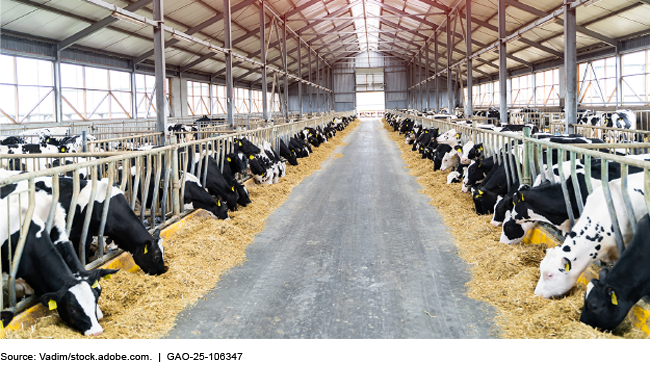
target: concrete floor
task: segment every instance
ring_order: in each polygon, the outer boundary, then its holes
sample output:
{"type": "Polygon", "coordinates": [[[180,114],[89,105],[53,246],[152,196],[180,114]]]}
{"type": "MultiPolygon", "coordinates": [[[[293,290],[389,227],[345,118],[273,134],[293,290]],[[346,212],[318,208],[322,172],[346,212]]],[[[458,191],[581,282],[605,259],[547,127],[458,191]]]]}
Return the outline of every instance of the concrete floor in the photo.
{"type": "Polygon", "coordinates": [[[224,275],[216,287],[194,306],[180,313],[178,324],[165,338],[285,338],[386,339],[409,338],[492,338],[494,310],[486,304],[466,297],[464,285],[469,279],[468,265],[458,257],[450,235],[427,197],[417,192],[422,187],[406,172],[398,150],[384,129],[379,119],[366,120],[345,139],[350,145],[338,147],[336,153],[344,154],[343,158],[327,160],[323,167],[296,187],[287,201],[267,219],[265,228],[247,249],[247,262],[224,275]]]}

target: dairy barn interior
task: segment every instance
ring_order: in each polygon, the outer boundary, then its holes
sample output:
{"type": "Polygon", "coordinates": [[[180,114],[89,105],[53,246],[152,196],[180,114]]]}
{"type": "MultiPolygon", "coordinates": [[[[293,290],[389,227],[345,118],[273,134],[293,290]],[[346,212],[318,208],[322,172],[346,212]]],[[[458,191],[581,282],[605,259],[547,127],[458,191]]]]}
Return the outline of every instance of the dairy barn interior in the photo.
{"type": "Polygon", "coordinates": [[[644,193],[650,185],[650,1],[644,0],[167,0],[1,0],[0,165],[2,257],[2,337],[10,339],[72,338],[183,339],[229,338],[336,339],[556,339],[648,338],[650,308],[644,298],[650,294],[648,197],[644,193]]]}

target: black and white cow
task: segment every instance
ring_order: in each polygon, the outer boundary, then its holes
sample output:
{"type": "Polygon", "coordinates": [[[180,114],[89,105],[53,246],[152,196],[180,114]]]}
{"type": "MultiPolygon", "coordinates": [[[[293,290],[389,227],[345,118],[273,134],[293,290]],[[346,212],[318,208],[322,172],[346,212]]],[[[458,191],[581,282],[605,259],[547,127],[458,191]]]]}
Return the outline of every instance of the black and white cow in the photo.
{"type": "Polygon", "coordinates": [[[601,270],[598,279],[594,279],[588,284],[585,296],[584,304],[580,318],[580,322],[605,330],[613,330],[624,320],[629,311],[641,298],[650,294],[650,270],[648,266],[650,258],[650,219],[647,214],[639,220],[635,234],[623,253],[610,271],[606,269],[601,270]]]}
{"type": "MultiPolygon", "coordinates": [[[[582,272],[597,259],[607,263],[613,262],[619,255],[612,224],[603,191],[602,186],[588,196],[582,215],[576,223],[562,245],[547,250],[546,255],[540,264],[540,277],[534,294],[546,298],[562,295],[571,289],[582,272]]],[[[621,179],[611,181],[609,185],[617,218],[625,245],[632,240],[632,232],[630,218],[622,198],[622,188],[621,179]]],[[[647,213],[644,196],[644,174],[636,173],[628,176],[628,193],[634,210],[634,214],[638,220],[647,213]]]]}
{"type": "Polygon", "coordinates": [[[183,174],[185,182],[184,195],[183,193],[184,205],[184,209],[188,210],[197,209],[203,209],[210,212],[220,219],[225,220],[229,219],[227,206],[221,202],[221,200],[217,198],[216,200],[202,187],[201,183],[196,176],[193,175],[188,172],[184,172],[183,174]]]}
{"type": "MultiPolygon", "coordinates": [[[[52,200],[40,199],[35,204],[48,207],[36,210],[26,234],[26,240],[16,276],[24,279],[34,290],[44,305],[52,310],[57,309],[59,315],[64,322],[85,335],[93,336],[100,335],[103,330],[97,320],[102,317],[96,302],[100,292],[93,289],[99,286],[98,282],[101,277],[118,271],[98,269],[84,272],[82,277],[75,275],[54,245],[49,235],[44,231],[46,227],[44,221],[38,216],[38,211],[48,211],[52,200]]],[[[26,200],[19,200],[16,194],[10,194],[27,188],[27,181],[21,182],[0,187],[0,207],[4,213],[9,212],[12,218],[0,226],[0,241],[2,245],[2,264],[4,268],[9,268],[8,260],[9,256],[8,240],[10,235],[13,244],[19,241],[21,218],[24,219],[28,204],[26,200]]],[[[14,315],[9,312],[3,312],[2,317],[3,325],[7,324],[14,315]]],[[[0,176],[6,176],[2,170],[0,176]]],[[[15,254],[15,245],[11,252],[15,254]]],[[[39,192],[39,196],[44,194],[39,192]]]]}
{"type": "Polygon", "coordinates": [[[280,156],[288,161],[289,163],[290,164],[294,166],[298,165],[297,158],[297,154],[293,151],[286,145],[282,139],[280,139],[280,156]]]}

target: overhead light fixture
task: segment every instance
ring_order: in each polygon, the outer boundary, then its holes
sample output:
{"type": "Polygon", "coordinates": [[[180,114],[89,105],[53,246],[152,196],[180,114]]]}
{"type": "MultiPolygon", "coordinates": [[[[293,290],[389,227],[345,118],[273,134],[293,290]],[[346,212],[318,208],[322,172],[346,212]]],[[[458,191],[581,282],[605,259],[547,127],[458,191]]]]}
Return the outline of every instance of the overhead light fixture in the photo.
{"type": "Polygon", "coordinates": [[[225,51],[224,49],[220,49],[215,47],[209,47],[209,50],[216,53],[224,53],[225,51]]]}
{"type": "Polygon", "coordinates": [[[190,43],[194,43],[194,41],[188,36],[183,35],[179,33],[174,33],[171,33],[172,38],[174,38],[178,40],[190,43]]]}
{"type": "Polygon", "coordinates": [[[512,43],[516,41],[517,41],[523,37],[519,34],[511,38],[506,40],[506,43],[512,43]]]}
{"type": "Polygon", "coordinates": [[[128,16],[117,11],[112,11],[114,12],[110,15],[113,17],[139,26],[148,26],[146,25],[148,24],[141,20],[128,16]]]}
{"type": "Polygon", "coordinates": [[[552,18],[545,22],[539,25],[540,28],[544,28],[550,25],[555,23],[557,18],[553,17],[552,18]]]}
{"type": "Polygon", "coordinates": [[[602,0],[590,0],[583,4],[586,7],[593,5],[601,1],[602,0]]]}

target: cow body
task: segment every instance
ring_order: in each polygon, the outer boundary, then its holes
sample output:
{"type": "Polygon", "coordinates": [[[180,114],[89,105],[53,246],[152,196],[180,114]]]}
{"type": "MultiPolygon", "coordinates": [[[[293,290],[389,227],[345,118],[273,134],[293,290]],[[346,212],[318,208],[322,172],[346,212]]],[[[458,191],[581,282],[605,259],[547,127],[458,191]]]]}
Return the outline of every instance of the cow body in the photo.
{"type": "MultiPolygon", "coordinates": [[[[547,298],[562,295],[571,289],[582,272],[595,261],[611,262],[617,259],[619,254],[612,224],[603,191],[602,186],[588,196],[582,215],[576,223],[562,245],[548,249],[545,257],[540,264],[540,277],[534,294],[547,298]]],[[[630,218],[622,198],[621,179],[611,181],[609,185],[616,214],[620,227],[624,243],[629,243],[632,238],[632,232],[630,218]]],[[[629,174],[628,181],[628,192],[634,211],[634,215],[639,219],[647,213],[643,191],[644,187],[643,174],[629,174]]]]}
{"type": "Polygon", "coordinates": [[[638,223],[636,232],[633,238],[611,270],[604,269],[600,272],[599,279],[595,279],[590,282],[586,291],[584,304],[580,318],[583,323],[606,330],[614,330],[625,318],[632,306],[636,304],[641,298],[650,294],[650,271],[648,267],[650,260],[650,219],[647,213],[638,223]]]}

